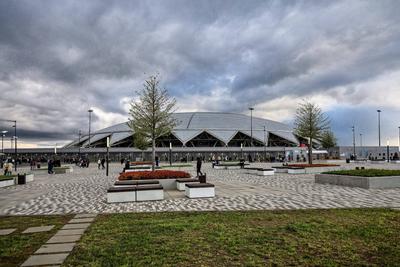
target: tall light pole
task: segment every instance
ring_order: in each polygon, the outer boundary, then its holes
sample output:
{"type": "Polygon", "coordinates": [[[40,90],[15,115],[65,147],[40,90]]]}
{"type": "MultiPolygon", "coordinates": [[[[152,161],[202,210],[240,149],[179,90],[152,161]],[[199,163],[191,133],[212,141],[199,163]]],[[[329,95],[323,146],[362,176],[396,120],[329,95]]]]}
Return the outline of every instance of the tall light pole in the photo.
{"type": "Polygon", "coordinates": [[[91,115],[93,112],[93,110],[91,109],[88,110],[89,118],[89,136],[88,143],[88,147],[90,147],[91,143],[90,144],[91,132],[91,115]]]}
{"type": "Polygon", "coordinates": [[[12,122],[15,124],[12,126],[14,129],[14,136],[15,138],[14,137],[15,144],[14,149],[15,165],[14,163],[15,171],[17,171],[17,121],[15,120],[6,120],[0,119],[0,121],[8,122],[12,122]]]}
{"type": "Polygon", "coordinates": [[[249,107],[249,109],[251,113],[251,141],[250,145],[252,148],[253,144],[253,130],[252,123],[253,125],[252,120],[252,113],[254,109],[253,107],[249,107]]]}
{"type": "Polygon", "coordinates": [[[170,141],[169,146],[169,161],[171,167],[172,165],[172,144],[170,141]]]}
{"type": "Polygon", "coordinates": [[[362,156],[363,153],[363,149],[362,138],[362,133],[360,133],[360,151],[361,149],[360,154],[362,158],[363,154],[362,156]]]}
{"type": "Polygon", "coordinates": [[[2,153],[4,153],[4,140],[5,134],[9,131],[5,131],[5,130],[1,132],[2,134],[2,153]]]}
{"type": "Polygon", "coordinates": [[[353,138],[353,153],[354,159],[356,158],[356,154],[355,141],[355,126],[352,126],[353,138]]]}
{"type": "Polygon", "coordinates": [[[263,127],[264,133],[264,161],[266,161],[266,148],[267,144],[266,133],[266,128],[265,126],[263,127]]]}
{"type": "Polygon", "coordinates": [[[81,150],[80,151],[81,147],[81,143],[80,145],[81,141],[81,130],[78,131],[78,137],[79,135],[78,139],[79,137],[78,142],[78,160],[80,158],[80,154],[81,150]]]}
{"type": "Polygon", "coordinates": [[[387,141],[387,162],[390,162],[390,154],[389,156],[390,150],[389,152],[390,148],[390,143],[388,139],[387,141]]]}
{"type": "Polygon", "coordinates": [[[380,116],[381,110],[377,110],[378,114],[378,133],[379,143],[379,147],[381,147],[381,136],[380,121],[380,116]]]}
{"type": "Polygon", "coordinates": [[[399,153],[400,151],[400,126],[398,127],[399,131],[399,153]]]}

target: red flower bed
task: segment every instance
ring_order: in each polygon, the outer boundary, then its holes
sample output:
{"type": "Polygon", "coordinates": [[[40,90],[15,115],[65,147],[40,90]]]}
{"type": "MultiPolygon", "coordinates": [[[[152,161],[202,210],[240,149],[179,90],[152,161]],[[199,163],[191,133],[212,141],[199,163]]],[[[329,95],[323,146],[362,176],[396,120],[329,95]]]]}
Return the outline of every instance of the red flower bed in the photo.
{"type": "Polygon", "coordinates": [[[182,171],[162,170],[158,170],[154,171],[141,171],[133,172],[121,173],[118,179],[119,180],[140,180],[159,179],[182,178],[190,178],[190,174],[186,172],[182,171]]]}
{"type": "Polygon", "coordinates": [[[322,167],[336,167],[341,165],[331,164],[289,164],[286,166],[291,167],[300,167],[305,168],[322,167]]]}
{"type": "Polygon", "coordinates": [[[139,162],[130,162],[130,165],[152,165],[152,162],[148,161],[148,162],[141,161],[143,162],[137,161],[139,162]]]}

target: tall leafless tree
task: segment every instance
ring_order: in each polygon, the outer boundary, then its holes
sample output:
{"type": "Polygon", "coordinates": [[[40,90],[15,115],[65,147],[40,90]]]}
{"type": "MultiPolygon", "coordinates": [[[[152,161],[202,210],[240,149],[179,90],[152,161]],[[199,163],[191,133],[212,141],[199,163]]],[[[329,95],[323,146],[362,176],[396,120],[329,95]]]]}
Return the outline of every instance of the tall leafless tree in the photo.
{"type": "Polygon", "coordinates": [[[171,133],[177,122],[172,115],[175,110],[176,100],[168,95],[167,90],[160,88],[160,81],[158,76],[150,76],[145,82],[142,89],[138,91],[139,101],[132,101],[129,113],[130,115],[128,124],[136,136],[141,140],[137,145],[143,148],[143,140],[147,140],[151,142],[152,152],[152,169],[154,172],[155,166],[155,151],[156,139],[160,137],[171,133]]]}

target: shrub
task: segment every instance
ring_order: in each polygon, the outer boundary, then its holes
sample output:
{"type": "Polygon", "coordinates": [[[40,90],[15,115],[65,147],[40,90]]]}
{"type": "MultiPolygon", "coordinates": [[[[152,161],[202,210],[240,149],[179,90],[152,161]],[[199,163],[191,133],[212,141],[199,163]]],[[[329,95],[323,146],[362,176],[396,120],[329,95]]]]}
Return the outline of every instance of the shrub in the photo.
{"type": "Polygon", "coordinates": [[[289,164],[286,166],[291,167],[300,167],[305,168],[322,167],[336,167],[341,165],[331,164],[289,164]]]}
{"type": "Polygon", "coordinates": [[[190,174],[186,172],[182,171],[162,170],[158,170],[154,171],[139,171],[135,172],[121,173],[118,179],[119,180],[140,180],[159,179],[182,178],[190,178],[190,174]]]}
{"type": "Polygon", "coordinates": [[[135,162],[130,162],[130,165],[152,165],[152,162],[150,161],[139,161],[135,162]]]}

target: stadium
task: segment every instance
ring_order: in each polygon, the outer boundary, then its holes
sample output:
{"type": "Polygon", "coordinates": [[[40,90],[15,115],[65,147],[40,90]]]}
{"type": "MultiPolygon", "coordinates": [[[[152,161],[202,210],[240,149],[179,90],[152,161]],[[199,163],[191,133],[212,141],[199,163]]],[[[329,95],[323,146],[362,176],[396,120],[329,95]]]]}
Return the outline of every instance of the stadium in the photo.
{"type": "MultiPolygon", "coordinates": [[[[187,112],[183,113],[174,113],[173,117],[177,120],[177,125],[169,135],[161,137],[156,140],[156,151],[161,160],[167,160],[170,156],[175,162],[185,158],[191,158],[200,155],[207,159],[214,154],[235,159],[246,157],[251,153],[253,158],[279,157],[286,153],[293,153],[294,149],[299,150],[300,138],[293,133],[293,129],[289,125],[274,121],[242,114],[213,112],[187,112]]],[[[133,133],[126,123],[121,123],[94,132],[90,134],[83,135],[64,147],[64,151],[78,148],[83,152],[104,152],[109,136],[111,153],[119,153],[119,157],[135,158],[144,154],[134,147],[133,133]]],[[[150,150],[144,151],[149,155],[150,150]]]]}
{"type": "MultiPolygon", "coordinates": [[[[293,130],[288,126],[284,124],[270,120],[247,116],[242,114],[227,113],[197,112],[189,113],[174,113],[173,116],[177,123],[171,134],[157,139],[156,143],[156,147],[169,147],[171,142],[172,147],[191,147],[195,148],[202,147],[237,147],[246,146],[262,147],[266,144],[269,147],[289,146],[291,147],[299,145],[298,138],[293,134],[293,130]]],[[[133,133],[126,123],[121,123],[116,125],[100,130],[94,132],[89,135],[83,136],[67,145],[66,148],[73,147],[93,148],[106,146],[107,137],[110,137],[110,147],[134,147],[133,133]]]]}

